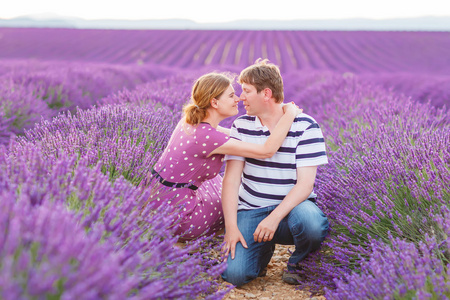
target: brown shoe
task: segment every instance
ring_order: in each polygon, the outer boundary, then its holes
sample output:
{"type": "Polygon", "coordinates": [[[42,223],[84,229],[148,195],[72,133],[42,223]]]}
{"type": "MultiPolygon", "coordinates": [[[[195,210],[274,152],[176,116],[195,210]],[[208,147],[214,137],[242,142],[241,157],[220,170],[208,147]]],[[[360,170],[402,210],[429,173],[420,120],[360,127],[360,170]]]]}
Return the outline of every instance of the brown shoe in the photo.
{"type": "Polygon", "coordinates": [[[266,267],[260,271],[258,275],[258,277],[265,277],[267,274],[267,267],[266,267]]]}

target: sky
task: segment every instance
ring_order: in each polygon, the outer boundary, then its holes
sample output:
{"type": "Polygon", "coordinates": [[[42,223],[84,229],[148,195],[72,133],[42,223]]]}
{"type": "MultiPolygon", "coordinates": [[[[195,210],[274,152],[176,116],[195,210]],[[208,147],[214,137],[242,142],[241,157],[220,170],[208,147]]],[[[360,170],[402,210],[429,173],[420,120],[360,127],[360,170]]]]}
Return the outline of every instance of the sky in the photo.
{"type": "Polygon", "coordinates": [[[403,18],[425,16],[450,16],[450,0],[380,0],[374,1],[358,0],[238,0],[215,1],[211,0],[95,0],[0,0],[0,19],[6,19],[33,14],[53,14],[76,17],[87,19],[169,19],[176,18],[189,19],[200,23],[223,22],[246,19],[271,20],[364,18],[375,19],[403,18]]]}

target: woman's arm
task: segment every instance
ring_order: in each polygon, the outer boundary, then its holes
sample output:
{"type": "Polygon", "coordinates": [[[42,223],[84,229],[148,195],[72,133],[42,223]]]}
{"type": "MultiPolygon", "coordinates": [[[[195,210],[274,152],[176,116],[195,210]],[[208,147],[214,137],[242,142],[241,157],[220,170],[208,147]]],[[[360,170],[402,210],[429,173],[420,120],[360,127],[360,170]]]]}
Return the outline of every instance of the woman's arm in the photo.
{"type": "Polygon", "coordinates": [[[217,126],[217,130],[226,134],[229,136],[230,136],[231,132],[232,131],[228,128],[226,128],[221,126],[217,126]]]}
{"type": "Polygon", "coordinates": [[[221,146],[212,151],[209,155],[218,154],[222,154],[235,155],[243,157],[256,158],[268,158],[273,156],[281,146],[286,137],[293,122],[296,116],[300,112],[295,106],[295,109],[288,109],[282,117],[265,143],[261,145],[257,144],[244,142],[234,139],[229,140],[221,146]]]}

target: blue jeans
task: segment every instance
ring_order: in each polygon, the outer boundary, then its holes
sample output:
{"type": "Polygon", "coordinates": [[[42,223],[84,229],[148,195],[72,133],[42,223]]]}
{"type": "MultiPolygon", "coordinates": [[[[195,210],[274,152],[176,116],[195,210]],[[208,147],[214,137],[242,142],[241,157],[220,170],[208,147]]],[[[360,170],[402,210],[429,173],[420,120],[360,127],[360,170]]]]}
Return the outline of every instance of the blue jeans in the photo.
{"type": "Polygon", "coordinates": [[[257,277],[261,270],[267,266],[272,256],[276,244],[291,245],[295,245],[295,250],[289,259],[288,266],[288,270],[294,270],[296,265],[307,256],[307,254],[318,249],[327,234],[329,226],[328,220],[324,214],[315,203],[308,200],[305,200],[294,208],[280,223],[272,241],[259,243],[254,241],[253,234],[259,223],[271,213],[277,206],[273,206],[252,210],[238,211],[237,216],[238,227],[248,245],[248,249],[244,248],[241,243],[236,244],[235,258],[232,260],[230,254],[227,260],[227,268],[221,276],[224,280],[236,286],[240,286],[251,281],[257,277]]]}

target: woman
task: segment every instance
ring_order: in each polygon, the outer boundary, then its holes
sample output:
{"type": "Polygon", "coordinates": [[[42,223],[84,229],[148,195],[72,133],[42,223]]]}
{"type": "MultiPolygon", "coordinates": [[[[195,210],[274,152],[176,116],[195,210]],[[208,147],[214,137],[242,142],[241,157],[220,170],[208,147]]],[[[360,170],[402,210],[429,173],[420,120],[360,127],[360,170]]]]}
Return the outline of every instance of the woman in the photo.
{"type": "Polygon", "coordinates": [[[265,158],[270,157],[276,152],[283,142],[296,115],[301,112],[293,103],[284,106],[285,114],[268,139],[263,145],[242,142],[234,139],[229,139],[230,130],[219,126],[219,122],[238,113],[238,107],[239,97],[235,94],[232,84],[232,80],[224,74],[216,73],[210,73],[200,77],[195,83],[192,89],[191,101],[183,110],[185,115],[179,122],[174,131],[164,152],[152,170],[153,177],[158,180],[155,201],[162,204],[167,202],[172,205],[181,205],[184,212],[180,226],[176,231],[176,235],[182,235],[180,240],[189,240],[194,239],[206,233],[216,232],[225,228],[220,199],[221,195],[222,177],[218,174],[222,166],[225,154],[236,155],[253,158],[265,158]]]}

